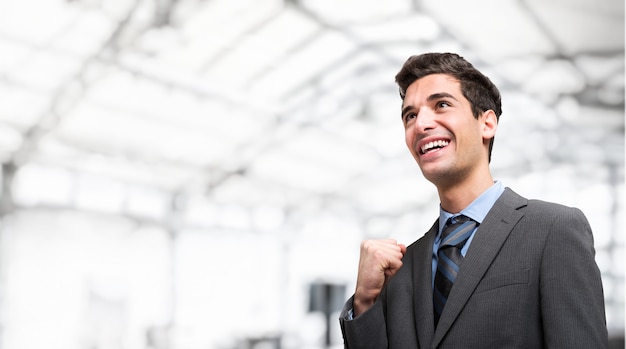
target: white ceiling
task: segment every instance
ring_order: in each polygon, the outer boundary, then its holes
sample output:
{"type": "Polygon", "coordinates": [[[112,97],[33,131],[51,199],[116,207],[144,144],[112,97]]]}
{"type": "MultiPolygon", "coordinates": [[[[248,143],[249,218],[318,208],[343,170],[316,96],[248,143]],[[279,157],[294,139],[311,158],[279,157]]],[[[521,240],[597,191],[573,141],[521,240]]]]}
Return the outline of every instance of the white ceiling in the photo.
{"type": "MultiPolygon", "coordinates": [[[[393,77],[408,56],[428,51],[454,51],[462,54],[494,79],[504,94],[503,128],[527,131],[529,137],[545,138],[543,133],[568,128],[582,133],[571,139],[559,135],[559,145],[605,138],[603,147],[620,148],[624,127],[624,2],[619,0],[477,0],[368,1],[186,0],[123,1],[119,0],[23,0],[0,3],[0,158],[4,164],[5,210],[41,206],[118,212],[139,218],[163,219],[174,206],[201,200],[216,205],[269,205],[279,210],[310,202],[318,205],[329,197],[371,214],[396,214],[398,209],[429,201],[406,191],[407,187],[419,185],[423,180],[404,149],[399,116],[399,100],[393,77]],[[137,202],[158,202],[149,214],[137,202]],[[92,204],[80,198],[95,196],[92,204]]],[[[522,164],[536,156],[522,140],[498,141],[502,156],[494,159],[494,168],[504,170],[516,164],[506,154],[522,151],[522,164]]],[[[556,161],[575,161],[556,144],[542,155],[556,161]]],[[[598,161],[622,163],[619,155],[598,161]]]]}

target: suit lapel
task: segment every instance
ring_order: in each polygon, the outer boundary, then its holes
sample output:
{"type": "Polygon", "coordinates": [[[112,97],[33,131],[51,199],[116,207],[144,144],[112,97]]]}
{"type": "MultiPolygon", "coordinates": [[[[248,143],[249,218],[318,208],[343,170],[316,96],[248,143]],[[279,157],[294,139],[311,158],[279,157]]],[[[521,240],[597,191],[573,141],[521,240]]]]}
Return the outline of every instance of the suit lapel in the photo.
{"type": "Polygon", "coordinates": [[[428,348],[432,340],[434,332],[434,319],[432,295],[432,261],[433,245],[438,229],[438,219],[424,237],[418,240],[413,258],[414,271],[414,293],[413,297],[414,301],[414,313],[418,342],[420,348],[428,348]]]}
{"type": "Polygon", "coordinates": [[[439,344],[456,319],[501,248],[515,225],[523,215],[519,208],[525,206],[527,200],[507,188],[491,209],[478,229],[465,258],[460,272],[448,298],[434,335],[432,346],[433,349],[439,344]]]}

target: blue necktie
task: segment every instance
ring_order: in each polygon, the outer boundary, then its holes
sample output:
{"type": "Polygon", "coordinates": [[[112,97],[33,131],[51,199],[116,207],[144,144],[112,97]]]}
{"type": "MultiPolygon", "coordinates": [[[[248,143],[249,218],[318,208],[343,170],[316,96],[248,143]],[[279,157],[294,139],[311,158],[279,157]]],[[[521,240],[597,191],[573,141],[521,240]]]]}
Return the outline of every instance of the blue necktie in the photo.
{"type": "Polygon", "coordinates": [[[449,294],[458,273],[463,257],[461,253],[461,249],[468,239],[476,226],[476,222],[465,216],[452,217],[448,220],[442,233],[441,240],[438,251],[438,259],[434,282],[433,299],[435,322],[436,326],[447,300],[449,294]]]}

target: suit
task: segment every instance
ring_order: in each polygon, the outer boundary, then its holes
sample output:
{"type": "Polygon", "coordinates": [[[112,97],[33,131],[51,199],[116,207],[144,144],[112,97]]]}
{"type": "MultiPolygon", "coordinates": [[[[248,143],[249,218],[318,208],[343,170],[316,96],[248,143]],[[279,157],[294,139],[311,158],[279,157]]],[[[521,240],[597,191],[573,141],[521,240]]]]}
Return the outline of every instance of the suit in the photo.
{"type": "Polygon", "coordinates": [[[421,238],[409,246],[403,258],[403,265],[382,291],[372,308],[352,320],[348,320],[347,313],[352,307],[352,298],[347,302],[340,316],[340,324],[346,348],[423,348],[608,348],[608,343],[601,278],[596,264],[592,233],[588,221],[580,210],[542,201],[525,199],[507,188],[493,206],[476,232],[436,328],[434,322],[432,295],[432,261],[433,243],[438,231],[438,222],[421,238]]]}

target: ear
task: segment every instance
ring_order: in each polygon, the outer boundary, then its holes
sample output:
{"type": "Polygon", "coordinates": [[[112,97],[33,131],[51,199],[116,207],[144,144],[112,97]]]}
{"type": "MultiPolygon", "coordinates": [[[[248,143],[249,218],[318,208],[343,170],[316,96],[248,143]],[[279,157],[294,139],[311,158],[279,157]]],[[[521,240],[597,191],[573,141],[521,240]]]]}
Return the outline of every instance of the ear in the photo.
{"type": "Polygon", "coordinates": [[[492,110],[486,110],[481,116],[480,120],[482,121],[481,125],[482,129],[482,136],[484,140],[489,140],[495,137],[496,132],[498,124],[498,121],[494,111],[492,110]]]}

